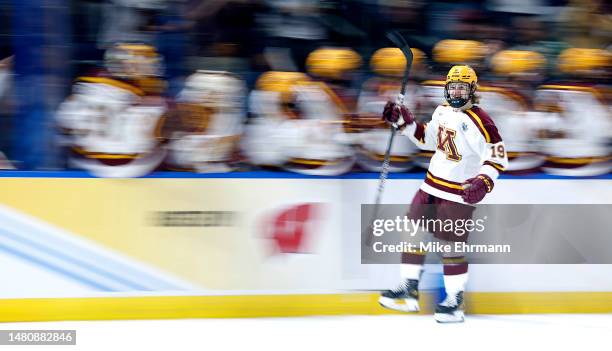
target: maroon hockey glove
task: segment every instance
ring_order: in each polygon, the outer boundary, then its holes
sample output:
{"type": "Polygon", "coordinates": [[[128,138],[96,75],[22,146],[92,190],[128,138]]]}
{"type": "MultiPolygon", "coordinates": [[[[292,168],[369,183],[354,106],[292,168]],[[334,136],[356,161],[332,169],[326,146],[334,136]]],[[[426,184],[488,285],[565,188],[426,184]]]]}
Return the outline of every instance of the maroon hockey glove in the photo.
{"type": "Polygon", "coordinates": [[[401,129],[407,125],[414,123],[414,118],[412,114],[408,108],[401,104],[395,103],[389,101],[385,106],[382,119],[397,129],[401,129]]]}
{"type": "Polygon", "coordinates": [[[466,180],[462,185],[464,189],[462,196],[464,201],[470,204],[474,204],[480,202],[484,198],[486,194],[492,191],[494,184],[492,179],[488,176],[484,174],[481,174],[473,178],[466,180]]]}

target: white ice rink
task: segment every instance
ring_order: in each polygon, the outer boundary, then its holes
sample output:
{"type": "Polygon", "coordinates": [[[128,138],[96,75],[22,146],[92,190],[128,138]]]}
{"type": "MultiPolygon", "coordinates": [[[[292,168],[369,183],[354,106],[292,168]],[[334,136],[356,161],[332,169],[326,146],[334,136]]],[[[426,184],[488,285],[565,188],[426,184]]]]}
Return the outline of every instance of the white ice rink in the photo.
{"type": "Polygon", "coordinates": [[[473,315],[463,324],[437,324],[431,316],[394,315],[285,318],[171,320],[20,323],[5,323],[0,325],[1,330],[24,329],[77,329],[77,346],[0,346],[0,350],[120,350],[282,350],[286,351],[369,350],[490,350],[543,350],[547,351],[596,349],[610,351],[612,342],[612,315],[560,314],[543,315],[473,315]]]}

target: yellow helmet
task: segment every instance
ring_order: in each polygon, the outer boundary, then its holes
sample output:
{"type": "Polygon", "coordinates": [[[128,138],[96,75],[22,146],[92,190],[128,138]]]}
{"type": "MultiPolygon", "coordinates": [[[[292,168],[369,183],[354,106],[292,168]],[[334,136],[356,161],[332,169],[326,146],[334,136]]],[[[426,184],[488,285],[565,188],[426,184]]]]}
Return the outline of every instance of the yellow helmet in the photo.
{"type": "Polygon", "coordinates": [[[564,73],[583,74],[593,73],[602,70],[608,70],[612,62],[611,55],[609,51],[599,49],[577,48],[570,48],[562,51],[558,58],[558,67],[560,71],[564,73]]]}
{"type": "Polygon", "coordinates": [[[105,64],[110,73],[116,76],[128,78],[151,77],[162,76],[162,59],[153,46],[142,44],[133,44],[119,43],[114,46],[105,52],[105,64]]]}
{"type": "Polygon", "coordinates": [[[444,90],[444,95],[449,105],[455,108],[459,108],[465,105],[469,101],[473,100],[474,94],[477,88],[477,76],[475,71],[470,66],[464,65],[456,65],[451,68],[447,74],[446,83],[444,90]],[[469,92],[467,96],[461,97],[452,97],[449,92],[448,88],[450,83],[464,83],[469,84],[469,92]]]}
{"type": "Polygon", "coordinates": [[[266,91],[276,92],[280,94],[282,101],[286,102],[290,100],[292,96],[292,87],[296,84],[305,82],[309,80],[308,76],[304,73],[298,72],[269,71],[262,74],[258,79],[256,83],[256,89],[266,91]]]}
{"type": "Polygon", "coordinates": [[[361,64],[361,57],[353,50],[349,48],[320,48],[310,53],[307,58],[306,63],[307,69],[310,74],[321,77],[335,79],[339,79],[344,78],[345,74],[358,68],[361,64]]]}
{"type": "Polygon", "coordinates": [[[245,93],[246,88],[243,81],[238,77],[229,72],[219,71],[199,70],[189,76],[185,81],[184,87],[180,94],[177,96],[177,100],[200,104],[215,107],[214,108],[235,106],[238,101],[245,93]]]}
{"type": "Polygon", "coordinates": [[[295,83],[309,80],[308,76],[303,73],[299,72],[268,71],[262,74],[258,79],[256,83],[256,89],[260,90],[282,92],[288,91],[295,83]]]}
{"type": "MultiPolygon", "coordinates": [[[[390,47],[388,48],[382,48],[376,51],[372,56],[370,60],[370,67],[375,73],[386,76],[402,77],[404,73],[406,65],[406,58],[400,49],[390,47]]],[[[425,58],[424,52],[415,48],[411,48],[413,55],[413,67],[420,65],[424,62],[425,58]]]]}
{"type": "Polygon", "coordinates": [[[498,74],[503,74],[512,75],[531,72],[540,70],[544,68],[546,64],[546,60],[542,54],[533,51],[515,50],[504,50],[495,54],[491,60],[491,64],[494,72],[498,74]]]}
{"type": "Polygon", "coordinates": [[[476,73],[470,66],[464,65],[457,65],[452,67],[449,71],[447,75],[446,83],[457,82],[461,82],[475,85],[477,82],[477,77],[476,73]]]}
{"type": "Polygon", "coordinates": [[[436,62],[441,63],[462,63],[482,60],[486,54],[486,47],[481,42],[470,40],[458,40],[446,39],[438,42],[433,49],[433,57],[436,62]]]}
{"type": "Polygon", "coordinates": [[[131,54],[136,56],[151,57],[158,57],[158,54],[155,48],[152,46],[144,44],[132,43],[120,43],[115,46],[116,49],[123,50],[131,54]]]}

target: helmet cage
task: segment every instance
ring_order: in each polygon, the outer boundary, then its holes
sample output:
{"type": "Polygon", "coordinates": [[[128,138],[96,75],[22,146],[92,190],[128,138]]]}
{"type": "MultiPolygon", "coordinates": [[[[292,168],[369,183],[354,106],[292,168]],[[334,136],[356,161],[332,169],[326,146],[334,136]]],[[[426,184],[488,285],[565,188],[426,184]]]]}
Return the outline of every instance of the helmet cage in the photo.
{"type": "Polygon", "coordinates": [[[445,84],[444,90],[444,97],[451,107],[456,108],[460,108],[467,104],[468,102],[472,101],[477,87],[475,82],[470,83],[457,81],[452,81],[445,84]],[[467,96],[451,96],[449,89],[451,84],[458,84],[456,83],[465,84],[469,86],[469,91],[467,96]]]}

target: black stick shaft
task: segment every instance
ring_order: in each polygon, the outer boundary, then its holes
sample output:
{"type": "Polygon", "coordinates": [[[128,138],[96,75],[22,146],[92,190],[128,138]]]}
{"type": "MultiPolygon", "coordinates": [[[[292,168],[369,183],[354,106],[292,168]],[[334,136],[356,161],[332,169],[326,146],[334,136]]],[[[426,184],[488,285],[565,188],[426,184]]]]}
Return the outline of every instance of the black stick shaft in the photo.
{"type": "MultiPolygon", "coordinates": [[[[376,219],[377,219],[386,180],[389,172],[390,154],[396,133],[396,129],[394,127],[390,127],[390,136],[387,148],[385,153],[379,180],[372,220],[369,222],[372,223],[376,219]]],[[[397,46],[402,51],[406,58],[406,66],[402,81],[399,103],[403,103],[403,98],[405,94],[406,88],[413,59],[413,55],[409,46],[403,38],[398,32],[387,33],[387,38],[397,46]]],[[[372,235],[370,234],[367,238],[366,244],[371,246],[372,235]]]]}

